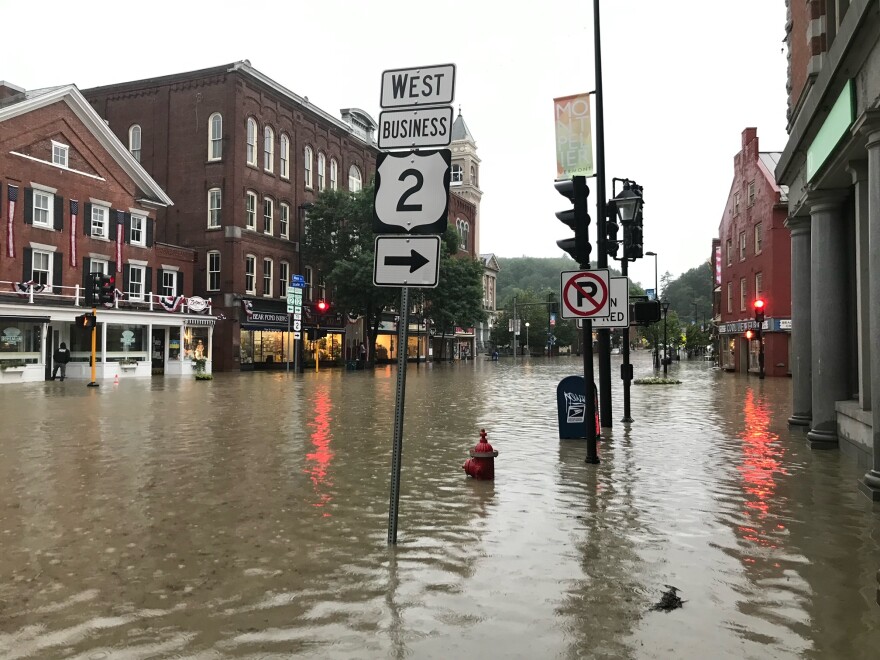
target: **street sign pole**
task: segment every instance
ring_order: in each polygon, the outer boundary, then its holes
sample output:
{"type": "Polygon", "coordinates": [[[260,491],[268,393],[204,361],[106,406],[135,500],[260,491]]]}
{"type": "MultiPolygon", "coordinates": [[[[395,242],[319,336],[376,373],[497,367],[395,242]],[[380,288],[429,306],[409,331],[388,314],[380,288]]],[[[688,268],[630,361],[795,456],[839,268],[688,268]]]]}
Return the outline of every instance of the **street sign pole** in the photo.
{"type": "Polygon", "coordinates": [[[393,437],[391,484],[388,531],[388,544],[397,544],[397,534],[400,491],[401,459],[402,451],[406,372],[409,287],[404,286],[401,290],[401,301],[398,331],[398,349],[397,380],[393,437]]]}

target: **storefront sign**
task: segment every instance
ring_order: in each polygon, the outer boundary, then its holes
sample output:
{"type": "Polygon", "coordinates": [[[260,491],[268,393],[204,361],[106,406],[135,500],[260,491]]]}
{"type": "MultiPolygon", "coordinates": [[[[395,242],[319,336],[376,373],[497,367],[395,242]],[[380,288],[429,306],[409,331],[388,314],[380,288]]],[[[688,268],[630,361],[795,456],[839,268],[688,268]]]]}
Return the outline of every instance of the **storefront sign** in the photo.
{"type": "MultiPolygon", "coordinates": [[[[756,329],[759,325],[753,320],[722,324],[718,326],[718,334],[734,334],[743,333],[747,330],[752,329],[756,329]]],[[[767,331],[791,331],[791,319],[766,319],[762,325],[762,330],[767,331]]]]}
{"type": "Polygon", "coordinates": [[[195,312],[202,312],[208,308],[208,302],[204,298],[197,296],[192,296],[187,299],[187,304],[190,311],[195,312]]]}

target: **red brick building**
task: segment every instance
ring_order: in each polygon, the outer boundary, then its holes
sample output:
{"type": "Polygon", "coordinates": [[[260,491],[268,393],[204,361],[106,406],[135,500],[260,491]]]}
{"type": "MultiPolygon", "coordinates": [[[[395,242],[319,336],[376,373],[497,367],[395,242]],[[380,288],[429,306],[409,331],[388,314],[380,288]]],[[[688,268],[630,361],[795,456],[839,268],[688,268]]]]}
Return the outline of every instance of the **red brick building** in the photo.
{"type": "Polygon", "coordinates": [[[97,378],[149,376],[155,369],[174,374],[191,373],[191,361],[183,358],[202,340],[200,351],[209,361],[214,317],[191,312],[208,310],[191,296],[195,252],[158,242],[155,229],[157,211],[171,206],[171,199],[121,144],[78,90],[71,85],[30,92],[0,81],[0,222],[3,228],[0,255],[0,382],[19,382],[49,378],[53,352],[63,340],[72,349],[69,378],[90,378],[91,331],[79,328],[73,321],[88,310],[84,291],[93,271],[116,276],[115,286],[120,295],[111,307],[98,310],[97,378]]]}
{"type": "MultiPolygon", "coordinates": [[[[356,190],[373,180],[377,150],[372,135],[376,123],[363,110],[343,109],[339,120],[253,68],[246,60],[224,66],[85,90],[84,94],[134,156],[175,201],[174,207],[156,211],[156,238],[193,247],[198,254],[194,288],[229,318],[218,324],[215,343],[215,370],[232,370],[277,366],[291,360],[292,334],[287,332],[286,293],[292,274],[303,274],[308,285],[304,298],[303,331],[315,325],[311,303],[327,295],[321,274],[300,260],[299,247],[303,216],[318,193],[326,188],[356,190]]],[[[346,321],[340,316],[331,323],[327,358],[336,354],[342,344],[346,321]]]]}
{"type": "Polygon", "coordinates": [[[774,152],[760,152],[756,128],[746,128],[742,134],[742,150],[734,157],[734,178],[719,228],[720,274],[716,273],[716,282],[720,284],[717,320],[720,365],[727,370],[741,372],[758,372],[759,343],[746,338],[745,331],[755,328],[753,302],[759,298],[766,302],[766,316],[762,330],[765,355],[765,372],[767,376],[790,376],[791,290],[791,252],[790,233],[785,224],[787,216],[787,190],[775,183],[774,171],[780,155],[774,152]]]}

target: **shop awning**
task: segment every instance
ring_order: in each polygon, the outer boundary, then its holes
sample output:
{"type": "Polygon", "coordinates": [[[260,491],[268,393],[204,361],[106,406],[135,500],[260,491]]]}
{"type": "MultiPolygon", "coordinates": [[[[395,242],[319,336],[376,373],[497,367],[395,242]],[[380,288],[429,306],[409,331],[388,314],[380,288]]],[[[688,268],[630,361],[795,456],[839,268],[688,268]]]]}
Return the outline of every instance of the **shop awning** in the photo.
{"type": "Polygon", "coordinates": [[[49,323],[51,319],[47,316],[36,316],[0,315],[0,322],[7,321],[30,323],[49,323]]]}
{"type": "Polygon", "coordinates": [[[184,326],[215,326],[215,319],[211,318],[188,318],[184,320],[184,326]]]}

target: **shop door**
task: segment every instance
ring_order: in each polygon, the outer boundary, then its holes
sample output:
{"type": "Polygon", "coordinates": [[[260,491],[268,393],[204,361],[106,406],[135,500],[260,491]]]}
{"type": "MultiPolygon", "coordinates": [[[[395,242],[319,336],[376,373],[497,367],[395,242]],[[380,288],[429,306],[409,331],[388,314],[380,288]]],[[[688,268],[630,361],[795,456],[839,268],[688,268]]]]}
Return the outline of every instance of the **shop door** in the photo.
{"type": "Polygon", "coordinates": [[[60,335],[60,331],[56,329],[53,330],[52,326],[47,326],[46,356],[44,356],[45,372],[45,380],[51,380],[53,364],[53,356],[59,345],[60,335]]]}
{"type": "Polygon", "coordinates": [[[157,329],[153,328],[151,342],[151,350],[152,374],[164,374],[166,334],[166,329],[157,329]]]}

